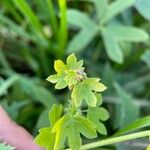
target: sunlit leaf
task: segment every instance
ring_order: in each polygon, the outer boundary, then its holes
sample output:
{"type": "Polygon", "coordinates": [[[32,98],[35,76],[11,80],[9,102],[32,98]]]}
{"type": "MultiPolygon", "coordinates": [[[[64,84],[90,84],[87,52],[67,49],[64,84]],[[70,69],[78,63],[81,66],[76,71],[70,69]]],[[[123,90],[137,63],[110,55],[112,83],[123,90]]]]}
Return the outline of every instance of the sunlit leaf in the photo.
{"type": "Polygon", "coordinates": [[[78,80],[82,79],[85,74],[84,73],[84,68],[82,67],[83,63],[83,60],[77,61],[76,55],[72,54],[67,57],[67,61],[65,65],[64,62],[60,60],[55,61],[54,66],[55,70],[57,73],[58,74],[50,75],[47,79],[48,81],[52,83],[56,83],[55,88],[58,89],[62,89],[68,86],[69,87],[70,87],[76,84],[78,80]],[[80,74],[80,72],[82,72],[83,70],[83,74],[80,74]]]}
{"type": "Polygon", "coordinates": [[[54,146],[55,142],[55,133],[52,133],[52,129],[53,125],[58,121],[56,120],[59,120],[62,115],[62,105],[53,105],[53,106],[50,111],[49,114],[49,120],[51,125],[50,126],[50,127],[43,128],[39,130],[39,133],[35,139],[35,142],[39,145],[47,150],[52,150],[54,146]]]}
{"type": "Polygon", "coordinates": [[[76,106],[77,107],[79,107],[81,104],[84,99],[88,105],[94,107],[96,106],[97,100],[97,99],[94,92],[101,92],[105,90],[106,88],[103,84],[99,82],[99,78],[88,78],[83,81],[75,85],[75,87],[73,89],[72,95],[71,95],[73,99],[76,106]]]}

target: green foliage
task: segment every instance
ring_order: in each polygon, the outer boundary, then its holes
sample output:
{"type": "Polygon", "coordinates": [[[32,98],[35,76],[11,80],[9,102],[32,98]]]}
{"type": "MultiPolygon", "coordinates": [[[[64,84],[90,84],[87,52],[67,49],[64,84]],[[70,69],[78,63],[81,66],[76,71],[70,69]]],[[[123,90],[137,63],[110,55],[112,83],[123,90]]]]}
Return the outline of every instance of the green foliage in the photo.
{"type": "Polygon", "coordinates": [[[80,51],[87,47],[92,40],[98,35],[100,34],[102,36],[104,44],[107,54],[111,60],[112,60],[117,63],[123,63],[124,59],[124,56],[122,50],[120,46],[120,42],[143,42],[147,41],[149,37],[147,33],[144,31],[138,28],[130,26],[125,26],[117,22],[114,24],[112,24],[112,19],[122,12],[126,9],[134,5],[135,1],[136,0],[125,0],[127,1],[117,0],[113,2],[109,3],[107,2],[109,1],[102,1],[104,0],[99,1],[95,0],[94,1],[88,0],[94,4],[97,14],[97,21],[93,20],[83,13],[79,11],[75,10],[72,10],[72,9],[68,11],[68,23],[73,26],[77,26],[80,30],[78,34],[71,40],[68,46],[67,50],[69,53],[74,52],[80,51]],[[77,21],[74,20],[79,20],[77,21]]]}
{"type": "Polygon", "coordinates": [[[132,123],[127,126],[123,128],[118,131],[117,132],[116,134],[115,132],[115,136],[121,135],[126,133],[134,131],[138,129],[143,129],[141,128],[149,127],[150,125],[150,116],[145,117],[140,119],[138,119],[132,123]]]}
{"type": "Polygon", "coordinates": [[[55,143],[54,150],[56,150],[64,148],[64,143],[66,139],[67,138],[68,138],[68,142],[70,147],[72,150],[76,150],[80,148],[81,144],[81,140],[80,133],[84,135],[86,137],[91,139],[92,138],[96,138],[96,132],[94,124],[87,119],[79,115],[72,116],[70,115],[64,115],[54,126],[53,130],[54,134],[56,131],[56,139],[55,143]]]}
{"type": "Polygon", "coordinates": [[[145,19],[150,20],[150,16],[149,15],[150,11],[149,6],[150,8],[150,1],[148,0],[137,0],[135,6],[135,7],[138,11],[145,19]]]}
{"type": "Polygon", "coordinates": [[[55,88],[60,89],[65,88],[67,85],[71,91],[72,89],[71,99],[69,107],[67,108],[67,112],[64,116],[60,118],[62,111],[62,107],[55,106],[51,109],[49,117],[50,122],[51,126],[47,128],[44,128],[39,131],[39,134],[36,139],[36,143],[44,147],[48,150],[52,149],[57,150],[65,148],[65,143],[68,138],[68,145],[72,150],[76,150],[80,149],[81,145],[82,145],[81,134],[90,139],[97,137],[96,129],[100,133],[106,135],[106,129],[104,125],[99,120],[105,121],[110,117],[106,109],[97,106],[102,103],[100,99],[98,100],[96,99],[101,98],[96,95],[96,92],[102,92],[107,88],[103,84],[99,82],[101,80],[98,78],[88,78],[82,66],[84,61],[77,61],[76,57],[73,53],[67,57],[66,65],[60,60],[55,61],[54,65],[55,71],[58,73],[50,76],[46,79],[49,81],[56,84],[55,88]],[[88,108],[87,118],[82,116],[80,108],[83,100],[85,100],[89,106],[94,106],[88,108]],[[52,143],[54,144],[49,143],[51,137],[53,137],[52,143]],[[93,115],[95,116],[93,120],[93,115]],[[46,139],[47,135],[49,137],[46,139]]]}
{"type": "Polygon", "coordinates": [[[149,145],[146,150],[150,150],[150,145],[149,145]]]}
{"type": "Polygon", "coordinates": [[[57,121],[58,120],[61,118],[62,114],[62,105],[53,105],[53,108],[52,106],[50,113],[49,111],[49,115],[50,127],[46,127],[39,130],[39,135],[36,137],[35,142],[39,145],[47,150],[52,150],[54,146],[55,140],[55,135],[52,131],[52,129],[54,125],[57,121]]]}
{"type": "Polygon", "coordinates": [[[106,127],[105,127],[103,123],[101,123],[101,121],[105,121],[109,118],[109,114],[107,110],[105,108],[101,107],[95,107],[97,108],[93,107],[89,107],[88,109],[88,113],[87,114],[89,119],[96,125],[97,131],[101,134],[106,135],[107,133],[106,127]]]}
{"type": "Polygon", "coordinates": [[[146,50],[145,53],[144,52],[141,56],[141,60],[145,62],[149,67],[150,65],[150,50],[146,50]]]}
{"type": "Polygon", "coordinates": [[[120,104],[117,105],[116,108],[117,117],[115,118],[117,118],[115,123],[116,125],[118,124],[120,128],[121,128],[136,120],[138,117],[139,113],[139,109],[133,100],[131,96],[127,93],[116,83],[115,85],[114,83],[114,86],[116,90],[117,94],[119,98],[120,104]],[[129,117],[125,117],[126,114],[129,117]]]}
{"type": "Polygon", "coordinates": [[[0,150],[14,150],[16,149],[12,147],[8,145],[7,145],[4,143],[0,143],[0,150]]]}
{"type": "MultiPolygon", "coordinates": [[[[78,115],[88,119],[95,124],[95,129],[101,134],[91,141],[102,140],[106,132],[105,128],[107,127],[108,135],[109,136],[118,130],[125,134],[140,129],[149,128],[149,122],[146,118],[138,122],[138,116],[144,117],[150,113],[150,84],[149,55],[150,43],[148,37],[150,32],[149,13],[150,0],[80,0],[72,1],[60,0],[56,1],[52,0],[1,0],[0,3],[0,104],[6,109],[10,116],[18,123],[23,125],[31,133],[35,133],[35,130],[41,128],[41,141],[46,148],[51,149],[55,143],[55,133],[49,134],[52,130],[51,124],[48,118],[49,111],[54,103],[62,103],[65,116],[71,113],[71,116],[78,115]],[[70,91],[78,90],[78,86],[91,76],[96,77],[100,76],[103,82],[108,88],[103,97],[104,101],[104,106],[101,106],[102,100],[100,92],[84,86],[82,92],[86,90],[90,92],[78,93],[79,100],[72,100],[71,95],[67,93],[68,89],[63,87],[69,87],[70,91]],[[45,79],[49,74],[53,74],[53,64],[54,59],[65,60],[67,53],[76,53],[79,58],[84,60],[84,66],[82,61],[77,61],[74,55],[70,55],[69,62],[63,63],[67,68],[60,73],[50,77],[58,87],[59,91],[54,91],[45,79]],[[105,105],[108,108],[111,116],[105,127],[99,125],[103,123],[101,110],[105,105]],[[97,114],[88,118],[88,113],[92,113],[97,114]],[[85,73],[84,67],[87,68],[86,72],[89,76],[85,73]],[[114,82],[118,84],[113,87],[114,82]],[[79,98],[81,93],[82,100],[79,98]],[[89,99],[90,95],[93,100],[89,99]],[[47,140],[51,139],[52,143],[47,140]],[[91,107],[92,111],[88,111],[91,107]],[[90,104],[93,106],[86,106],[90,104]]],[[[131,143],[127,145],[123,144],[107,146],[109,150],[116,149],[121,150],[126,149],[130,150],[135,148],[136,143],[131,143]]],[[[91,142],[81,135],[82,140],[84,144],[91,142]]],[[[63,146],[68,147],[68,136],[63,146]]],[[[56,68],[61,70],[61,64],[59,60],[60,66],[56,68]]],[[[94,150],[103,148],[94,148],[94,150]]],[[[107,116],[107,112],[103,114],[107,116]]]]}
{"type": "Polygon", "coordinates": [[[101,79],[97,78],[88,78],[84,80],[76,85],[73,89],[72,95],[71,96],[74,101],[75,106],[78,107],[81,105],[83,100],[85,100],[88,105],[94,107],[95,107],[97,103],[97,99],[95,94],[93,93],[96,92],[103,92],[106,88],[103,84],[98,81],[101,79]]]}
{"type": "Polygon", "coordinates": [[[70,87],[76,84],[78,80],[80,80],[81,77],[82,79],[82,75],[80,75],[80,71],[81,73],[84,69],[82,68],[83,62],[82,60],[78,62],[77,61],[77,60],[74,54],[71,54],[69,57],[68,55],[67,62],[66,66],[62,60],[58,60],[54,62],[54,66],[55,70],[57,73],[57,74],[49,76],[49,77],[46,79],[52,83],[56,83],[55,88],[58,89],[62,89],[68,86],[70,87]]]}
{"type": "Polygon", "coordinates": [[[13,76],[8,79],[6,80],[8,81],[2,82],[1,81],[0,88],[0,96],[4,95],[7,91],[10,86],[12,86],[12,84],[13,84],[18,80],[18,76],[16,75],[13,76]]]}

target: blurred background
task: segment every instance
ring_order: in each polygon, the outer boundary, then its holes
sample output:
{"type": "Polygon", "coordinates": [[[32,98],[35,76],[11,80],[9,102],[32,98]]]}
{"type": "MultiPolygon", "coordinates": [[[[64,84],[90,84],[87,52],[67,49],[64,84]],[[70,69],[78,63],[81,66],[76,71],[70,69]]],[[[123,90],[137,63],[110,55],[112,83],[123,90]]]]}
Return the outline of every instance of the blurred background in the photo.
{"type": "MultiPolygon", "coordinates": [[[[110,111],[110,118],[106,123],[108,131],[108,135],[112,135],[116,131],[137,119],[146,116],[150,114],[150,42],[149,38],[150,30],[150,0],[58,0],[1,0],[0,3],[0,103],[9,114],[11,118],[21,125],[25,127],[32,135],[36,135],[38,129],[49,125],[48,120],[48,111],[54,103],[59,103],[66,105],[68,98],[68,89],[58,91],[54,90],[54,86],[45,80],[49,75],[54,73],[53,65],[54,59],[60,59],[64,60],[71,53],[75,53],[78,59],[83,59],[87,74],[92,77],[99,77],[108,88],[103,94],[104,106],[110,111]]],[[[123,150],[122,146],[117,145],[116,149],[123,150]]],[[[113,146],[111,149],[115,149],[113,146]]]]}

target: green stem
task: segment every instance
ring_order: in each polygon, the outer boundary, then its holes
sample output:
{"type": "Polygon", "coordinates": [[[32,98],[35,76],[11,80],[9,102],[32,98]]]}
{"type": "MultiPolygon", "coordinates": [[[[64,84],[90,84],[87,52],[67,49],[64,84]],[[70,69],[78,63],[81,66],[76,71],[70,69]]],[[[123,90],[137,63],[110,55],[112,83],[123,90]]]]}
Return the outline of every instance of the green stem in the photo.
{"type": "MultiPolygon", "coordinates": [[[[80,150],[85,150],[94,148],[103,146],[117,143],[124,142],[130,140],[132,140],[144,137],[150,136],[150,130],[146,130],[148,131],[144,131],[136,133],[126,135],[117,137],[115,137],[103,140],[91,143],[83,145],[84,146],[81,146],[80,150]]],[[[68,149],[66,150],[70,150],[72,149],[68,149]]]]}

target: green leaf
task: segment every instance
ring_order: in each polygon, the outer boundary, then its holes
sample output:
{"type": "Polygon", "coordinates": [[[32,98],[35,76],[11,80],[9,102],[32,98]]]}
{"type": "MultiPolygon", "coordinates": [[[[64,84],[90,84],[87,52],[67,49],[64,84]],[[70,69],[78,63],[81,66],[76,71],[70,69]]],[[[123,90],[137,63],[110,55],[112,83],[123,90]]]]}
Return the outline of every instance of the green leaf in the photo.
{"type": "Polygon", "coordinates": [[[74,101],[74,102],[77,108],[78,107],[81,105],[81,104],[84,99],[88,105],[94,107],[95,107],[97,103],[97,99],[95,93],[93,92],[101,92],[105,90],[107,88],[101,83],[100,83],[98,78],[88,78],[79,83],[75,85],[75,88],[74,86],[72,94],[71,96],[74,101]]]}
{"type": "Polygon", "coordinates": [[[62,115],[62,105],[58,105],[54,104],[49,113],[49,119],[51,126],[49,127],[43,128],[39,130],[39,133],[35,139],[35,142],[39,145],[47,150],[52,150],[54,148],[55,140],[55,133],[52,133],[52,129],[55,123],[59,120],[62,115]]]}
{"type": "Polygon", "coordinates": [[[106,27],[104,30],[103,28],[102,35],[103,39],[106,50],[107,53],[110,59],[116,62],[121,64],[123,61],[123,54],[113,34],[109,33],[109,30],[108,32],[106,27]]]}
{"type": "Polygon", "coordinates": [[[65,78],[66,74],[65,72],[68,68],[67,67],[62,60],[58,60],[54,62],[54,66],[55,70],[57,73],[57,74],[49,76],[46,80],[52,83],[57,83],[55,86],[56,89],[62,89],[66,87],[67,85],[67,84],[64,78],[65,78]]]}
{"type": "Polygon", "coordinates": [[[32,79],[25,77],[21,77],[20,75],[19,81],[19,83],[18,81],[20,88],[21,86],[21,90],[29,96],[35,101],[37,101],[41,103],[46,107],[49,107],[53,105],[56,100],[54,96],[52,95],[50,91],[49,91],[45,88],[37,84],[34,83],[36,82],[32,82],[30,81],[34,79],[32,79]]]}
{"type": "Polygon", "coordinates": [[[107,12],[109,4],[108,6],[108,1],[110,0],[87,0],[89,1],[93,3],[94,3],[95,8],[97,13],[96,12],[97,16],[97,19],[98,21],[103,20],[103,19],[105,16],[107,12]]]}
{"type": "Polygon", "coordinates": [[[150,150],[150,145],[149,145],[146,150],[150,150]]]}
{"type": "Polygon", "coordinates": [[[85,28],[83,29],[73,37],[73,40],[72,38],[68,45],[67,50],[68,53],[77,52],[78,52],[84,49],[93,39],[96,35],[98,31],[97,28],[93,28],[87,29],[85,28]]]}
{"type": "Polygon", "coordinates": [[[42,147],[46,149],[44,150],[52,150],[54,146],[55,140],[55,134],[53,133],[52,132],[51,128],[49,127],[45,128],[43,128],[39,130],[39,134],[35,139],[35,143],[36,143],[42,147]]]}
{"type": "Polygon", "coordinates": [[[23,38],[27,40],[36,40],[34,36],[33,38],[33,35],[29,34],[28,32],[24,30],[24,28],[19,25],[16,24],[13,20],[9,19],[6,15],[0,14],[0,22],[4,24],[6,27],[7,25],[10,31],[11,29],[11,31],[16,33],[19,37],[20,35],[22,39],[23,38]]]}
{"type": "Polygon", "coordinates": [[[107,131],[103,123],[101,123],[101,121],[105,121],[109,118],[109,114],[107,110],[105,108],[101,107],[90,107],[89,106],[87,115],[89,119],[89,120],[93,122],[96,126],[97,130],[100,134],[106,135],[107,133],[107,131]]]}
{"type": "Polygon", "coordinates": [[[77,63],[77,59],[75,55],[74,54],[74,53],[70,55],[67,57],[67,66],[71,69],[77,69],[81,68],[83,64],[83,60],[82,60],[78,62],[77,63]]]}
{"type": "Polygon", "coordinates": [[[28,19],[30,24],[37,34],[41,34],[42,30],[42,26],[37,17],[32,10],[28,4],[25,0],[13,0],[14,4],[18,7],[22,14],[28,19]]]}
{"type": "Polygon", "coordinates": [[[111,27],[107,27],[107,32],[108,32],[114,36],[117,41],[133,42],[143,42],[148,40],[149,38],[148,34],[143,30],[139,28],[128,26],[113,26],[111,27]]]}
{"type": "Polygon", "coordinates": [[[0,96],[4,95],[8,89],[9,88],[18,80],[19,80],[19,79],[18,75],[14,75],[12,76],[6,80],[1,83],[0,86],[0,96]]]}
{"type": "Polygon", "coordinates": [[[113,2],[109,5],[109,7],[107,13],[105,17],[102,21],[102,23],[106,23],[112,19],[114,17],[125,10],[126,9],[132,6],[132,4],[133,6],[136,0],[127,0],[123,1],[121,0],[117,0],[113,2]]]}
{"type": "Polygon", "coordinates": [[[68,70],[67,72],[66,70],[67,76],[66,75],[65,80],[69,87],[73,86],[78,82],[77,78],[77,74],[76,71],[72,70],[68,70]]]}
{"type": "Polygon", "coordinates": [[[150,14],[149,16],[150,12],[150,8],[149,10],[150,6],[150,1],[148,0],[137,0],[135,6],[135,7],[138,11],[145,19],[150,20],[150,14]]]}
{"type": "Polygon", "coordinates": [[[66,71],[67,67],[62,60],[56,60],[54,63],[54,68],[57,73],[60,73],[64,72],[65,69],[66,71]]]}
{"type": "Polygon", "coordinates": [[[94,124],[88,120],[88,119],[81,116],[75,115],[77,116],[65,115],[59,120],[58,120],[54,126],[52,131],[55,133],[56,133],[56,139],[55,143],[54,150],[62,149],[64,148],[64,144],[67,138],[68,140],[69,145],[72,150],[78,150],[80,148],[81,144],[81,139],[80,134],[84,135],[86,137],[92,139],[90,138],[95,138],[97,136],[94,124]]]}
{"type": "Polygon", "coordinates": [[[119,127],[121,128],[136,120],[138,117],[139,113],[139,109],[137,105],[135,103],[132,97],[124,91],[121,87],[121,86],[116,83],[114,85],[115,89],[120,101],[120,105],[119,103],[116,107],[117,118],[116,116],[117,119],[116,122],[117,125],[119,122],[119,127]]]}
{"type": "Polygon", "coordinates": [[[70,9],[67,11],[67,15],[68,23],[74,26],[76,26],[80,28],[84,28],[82,29],[89,28],[87,29],[91,28],[95,28],[96,24],[94,23],[93,22],[86,14],[74,9],[70,9]]]}
{"type": "Polygon", "coordinates": [[[54,104],[49,112],[49,116],[50,124],[51,126],[55,126],[53,125],[55,124],[58,119],[59,121],[59,117],[60,119],[63,111],[63,109],[62,105],[58,105],[54,104]]]}
{"type": "Polygon", "coordinates": [[[67,62],[66,66],[63,61],[59,60],[55,61],[54,65],[55,71],[58,73],[53,75],[52,75],[47,78],[48,81],[52,83],[56,83],[55,88],[58,89],[62,89],[68,86],[68,87],[72,87],[70,86],[74,85],[85,76],[84,69],[82,66],[83,64],[83,60],[79,61],[77,61],[76,55],[72,54],[67,57],[67,61],[66,64],[67,62]]]}
{"type": "Polygon", "coordinates": [[[47,108],[43,110],[40,114],[38,118],[38,120],[36,124],[36,129],[40,129],[46,127],[44,126],[49,126],[50,125],[48,117],[49,109],[50,108],[47,108]]]}
{"type": "Polygon", "coordinates": [[[15,148],[5,144],[6,143],[0,143],[0,150],[15,150],[15,148]]]}
{"type": "Polygon", "coordinates": [[[116,132],[114,136],[118,136],[124,134],[134,131],[138,129],[143,129],[141,128],[149,127],[150,125],[150,116],[149,116],[142,118],[138,119],[132,123],[125,127],[116,132]]]}
{"type": "Polygon", "coordinates": [[[149,49],[145,51],[141,56],[141,60],[145,62],[149,67],[150,65],[150,50],[149,49]]]}
{"type": "Polygon", "coordinates": [[[4,100],[1,102],[0,103],[2,106],[4,108],[11,118],[11,119],[16,120],[19,115],[21,109],[27,105],[30,104],[29,101],[21,100],[23,101],[15,101],[13,100],[10,105],[6,100],[4,100]]]}

